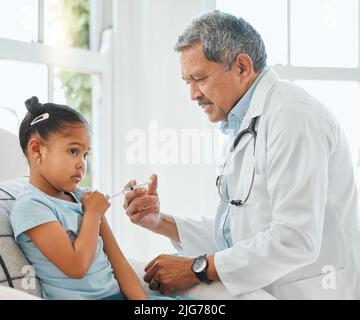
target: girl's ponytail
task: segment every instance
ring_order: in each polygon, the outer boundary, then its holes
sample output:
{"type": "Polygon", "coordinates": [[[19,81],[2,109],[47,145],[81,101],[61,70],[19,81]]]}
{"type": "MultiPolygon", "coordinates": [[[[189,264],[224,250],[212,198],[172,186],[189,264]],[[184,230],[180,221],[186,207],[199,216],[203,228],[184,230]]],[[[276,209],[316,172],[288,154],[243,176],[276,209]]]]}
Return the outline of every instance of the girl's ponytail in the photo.
{"type": "Polygon", "coordinates": [[[36,96],[32,96],[32,97],[28,99],[25,101],[25,105],[28,111],[31,115],[36,116],[44,111],[43,105],[39,102],[39,100],[36,96]]]}

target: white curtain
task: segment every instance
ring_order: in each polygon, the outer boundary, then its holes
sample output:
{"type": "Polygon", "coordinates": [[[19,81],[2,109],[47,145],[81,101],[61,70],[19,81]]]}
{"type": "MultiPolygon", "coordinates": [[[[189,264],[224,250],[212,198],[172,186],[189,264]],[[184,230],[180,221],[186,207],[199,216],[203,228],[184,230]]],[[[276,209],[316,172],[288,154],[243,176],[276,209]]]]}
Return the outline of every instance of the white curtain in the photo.
{"type": "MultiPolygon", "coordinates": [[[[180,159],[186,150],[180,146],[184,141],[182,134],[189,134],[188,129],[203,129],[215,140],[216,125],[210,123],[206,116],[190,98],[189,89],[181,78],[179,55],[173,49],[177,39],[192,17],[215,8],[215,0],[208,1],[192,0],[179,1],[157,0],[125,0],[113,2],[114,45],[114,54],[113,58],[114,68],[113,126],[114,142],[112,151],[113,163],[112,173],[115,181],[113,188],[120,189],[129,179],[146,180],[153,172],[159,175],[159,192],[162,212],[190,217],[197,217],[201,215],[215,215],[218,198],[215,186],[216,172],[214,162],[207,164],[202,159],[198,165],[196,159],[180,159]],[[137,134],[143,132],[145,139],[145,151],[141,154],[146,159],[140,164],[132,164],[129,160],[129,149],[137,140],[137,134]],[[163,152],[168,147],[174,163],[161,163],[164,159],[163,152]],[[179,154],[176,161],[176,149],[179,154]],[[134,141],[126,141],[132,137],[134,141]]],[[[113,203],[111,217],[112,227],[126,256],[147,261],[160,253],[172,253],[174,250],[167,239],[131,224],[122,207],[123,198],[119,197],[113,203]]]]}

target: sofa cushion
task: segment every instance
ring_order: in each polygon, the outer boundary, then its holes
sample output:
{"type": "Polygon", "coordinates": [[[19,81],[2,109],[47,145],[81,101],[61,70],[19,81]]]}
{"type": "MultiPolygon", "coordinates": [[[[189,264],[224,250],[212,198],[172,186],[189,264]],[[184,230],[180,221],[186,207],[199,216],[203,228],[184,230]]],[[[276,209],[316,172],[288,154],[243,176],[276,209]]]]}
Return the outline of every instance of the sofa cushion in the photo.
{"type": "Polygon", "coordinates": [[[28,181],[28,177],[21,177],[10,181],[0,182],[0,285],[15,288],[37,296],[41,298],[41,287],[39,282],[35,275],[34,269],[30,264],[16,243],[14,239],[13,233],[10,222],[9,215],[17,197],[21,192],[23,185],[28,181]]]}
{"type": "Polygon", "coordinates": [[[0,181],[3,181],[15,178],[23,175],[28,174],[29,170],[26,158],[23,154],[20,146],[18,136],[1,128],[0,129],[0,150],[2,151],[0,165],[0,181]]]}
{"type": "Polygon", "coordinates": [[[0,286],[0,300],[42,300],[38,296],[32,295],[20,290],[8,287],[2,286],[0,286]]]}

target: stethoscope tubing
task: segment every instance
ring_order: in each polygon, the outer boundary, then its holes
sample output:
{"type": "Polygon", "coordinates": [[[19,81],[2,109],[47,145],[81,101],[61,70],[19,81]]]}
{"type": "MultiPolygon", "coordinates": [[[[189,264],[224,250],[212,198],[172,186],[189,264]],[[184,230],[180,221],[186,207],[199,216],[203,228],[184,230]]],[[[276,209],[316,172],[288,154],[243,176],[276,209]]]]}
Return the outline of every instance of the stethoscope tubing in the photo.
{"type": "Polygon", "coordinates": [[[254,140],[254,149],[253,154],[255,157],[255,150],[257,134],[256,128],[256,124],[258,120],[259,116],[253,118],[250,123],[249,127],[241,131],[235,138],[224,164],[222,168],[221,174],[217,177],[216,184],[219,196],[222,201],[229,204],[237,206],[243,206],[247,201],[250,195],[253,186],[255,174],[255,162],[254,166],[249,190],[244,200],[237,200],[225,199],[221,190],[221,182],[223,174],[229,159],[234,152],[240,141],[242,137],[247,134],[251,134],[254,140]]]}

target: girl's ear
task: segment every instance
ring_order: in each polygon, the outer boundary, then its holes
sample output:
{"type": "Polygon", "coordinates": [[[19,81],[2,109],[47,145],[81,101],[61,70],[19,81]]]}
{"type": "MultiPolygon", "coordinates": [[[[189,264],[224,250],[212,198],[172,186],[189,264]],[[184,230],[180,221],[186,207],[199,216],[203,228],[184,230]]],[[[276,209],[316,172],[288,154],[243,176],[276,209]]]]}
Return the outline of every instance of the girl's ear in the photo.
{"type": "Polygon", "coordinates": [[[28,153],[29,159],[30,159],[34,162],[40,163],[41,161],[41,140],[37,137],[33,137],[29,140],[28,145],[28,153]]]}

